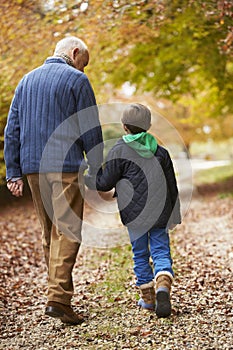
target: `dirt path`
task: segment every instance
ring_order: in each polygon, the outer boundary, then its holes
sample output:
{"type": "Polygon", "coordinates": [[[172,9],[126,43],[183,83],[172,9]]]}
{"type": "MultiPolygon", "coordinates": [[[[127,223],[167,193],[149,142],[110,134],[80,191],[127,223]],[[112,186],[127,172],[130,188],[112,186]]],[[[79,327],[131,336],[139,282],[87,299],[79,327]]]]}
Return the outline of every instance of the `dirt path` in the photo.
{"type": "MultiPolygon", "coordinates": [[[[13,350],[23,349],[27,350],[74,349],[145,349],[172,350],[201,349],[212,350],[233,349],[232,344],[233,296],[232,298],[233,282],[232,274],[233,270],[233,215],[232,210],[233,198],[220,199],[216,197],[196,197],[192,201],[189,211],[183,223],[171,236],[174,264],[176,275],[172,296],[172,316],[168,319],[157,319],[154,314],[146,314],[135,307],[135,299],[137,292],[132,285],[133,272],[128,249],[125,244],[114,254],[125,254],[119,263],[117,258],[111,259],[112,253],[109,249],[105,250],[84,246],[75,267],[74,276],[76,286],[75,305],[81,307],[88,316],[88,322],[79,327],[65,327],[58,321],[45,317],[44,312],[46,285],[46,272],[41,250],[39,225],[31,202],[25,202],[23,206],[16,204],[1,209],[0,225],[1,237],[1,251],[0,260],[1,276],[0,293],[1,297],[0,312],[1,329],[0,334],[0,349],[13,350]],[[125,259],[128,259],[129,268],[126,272],[125,288],[119,293],[118,289],[112,292],[111,302],[107,301],[104,290],[101,291],[103,281],[108,278],[108,271],[115,271],[110,282],[114,285],[116,277],[124,272],[123,268],[125,259]]],[[[89,206],[86,212],[88,223],[101,222],[101,218],[92,217],[92,211],[89,206]]],[[[117,216],[114,229],[119,230],[117,216]]],[[[126,235],[122,233],[123,240],[127,241],[126,235]]]]}

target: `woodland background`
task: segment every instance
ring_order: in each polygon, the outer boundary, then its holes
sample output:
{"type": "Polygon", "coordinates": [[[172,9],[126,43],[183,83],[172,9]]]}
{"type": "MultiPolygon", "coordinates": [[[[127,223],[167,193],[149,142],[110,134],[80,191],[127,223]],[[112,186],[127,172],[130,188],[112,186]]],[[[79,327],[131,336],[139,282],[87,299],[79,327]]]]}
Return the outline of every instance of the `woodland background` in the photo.
{"type": "MultiPolygon", "coordinates": [[[[0,132],[0,221],[0,349],[9,350],[70,350],[76,349],[101,350],[141,349],[176,350],[232,350],[233,290],[232,274],[233,270],[233,169],[232,165],[233,151],[233,26],[233,1],[167,0],[92,0],[87,1],[77,0],[0,0],[1,21],[0,132]],[[149,105],[153,112],[159,114],[179,132],[184,146],[178,153],[176,164],[181,164],[178,179],[182,204],[186,205],[187,210],[182,223],[171,234],[171,246],[176,278],[172,290],[172,315],[167,319],[158,319],[154,313],[145,313],[137,307],[138,292],[135,286],[131,248],[117,211],[107,215],[114,202],[96,200],[95,206],[85,197],[84,221],[91,224],[92,232],[83,231],[84,241],[74,269],[75,293],[73,303],[74,308],[85,313],[87,321],[78,327],[67,327],[61,322],[45,316],[47,273],[43,257],[40,226],[29,193],[25,192],[23,198],[15,198],[6,190],[3,151],[4,140],[3,134],[8,112],[15,88],[24,74],[41,64],[52,54],[57,41],[67,35],[77,35],[88,44],[90,52],[90,63],[86,71],[94,89],[98,105],[109,104],[111,113],[115,113],[112,102],[127,103],[133,101],[140,101],[149,105]],[[102,236],[97,235],[95,229],[97,224],[103,228],[102,236]],[[188,170],[191,163],[192,175],[188,170]]],[[[115,139],[121,131],[110,123],[103,126],[104,140],[115,139]]],[[[152,131],[156,135],[157,123],[152,131]]]]}
{"type": "MultiPolygon", "coordinates": [[[[91,58],[86,72],[94,88],[98,105],[114,101],[127,101],[131,98],[146,101],[151,108],[165,116],[177,129],[183,138],[187,152],[200,153],[202,149],[192,150],[192,145],[209,142],[210,153],[216,157],[232,158],[233,132],[232,122],[233,104],[233,28],[232,24],[233,14],[233,1],[167,0],[137,0],[133,1],[119,0],[106,1],[58,0],[2,0],[0,5],[1,19],[1,55],[0,60],[1,74],[0,97],[0,179],[4,180],[5,172],[3,156],[4,132],[8,111],[16,86],[24,74],[43,63],[47,56],[52,55],[56,42],[67,35],[76,35],[83,39],[89,47],[91,58]],[[217,152],[211,142],[218,142],[217,152]],[[228,143],[219,144],[223,140],[228,143]]],[[[114,136],[114,130],[106,130],[106,135],[114,136]]]]}

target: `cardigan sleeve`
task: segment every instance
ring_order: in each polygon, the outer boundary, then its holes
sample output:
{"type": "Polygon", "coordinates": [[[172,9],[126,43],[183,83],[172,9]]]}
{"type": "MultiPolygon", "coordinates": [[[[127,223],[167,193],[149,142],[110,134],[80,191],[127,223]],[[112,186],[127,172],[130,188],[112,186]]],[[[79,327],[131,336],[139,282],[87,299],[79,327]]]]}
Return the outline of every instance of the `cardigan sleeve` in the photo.
{"type": "Polygon", "coordinates": [[[9,112],[6,126],[4,132],[4,156],[6,167],[6,179],[8,180],[14,177],[22,177],[22,172],[20,164],[20,130],[18,114],[18,90],[17,88],[11,104],[9,112]]]}
{"type": "Polygon", "coordinates": [[[96,102],[93,90],[89,81],[87,77],[83,74],[83,81],[78,98],[77,98],[79,126],[83,148],[86,155],[90,173],[91,172],[96,173],[101,166],[103,159],[103,143],[102,130],[100,125],[98,108],[96,102]]]}

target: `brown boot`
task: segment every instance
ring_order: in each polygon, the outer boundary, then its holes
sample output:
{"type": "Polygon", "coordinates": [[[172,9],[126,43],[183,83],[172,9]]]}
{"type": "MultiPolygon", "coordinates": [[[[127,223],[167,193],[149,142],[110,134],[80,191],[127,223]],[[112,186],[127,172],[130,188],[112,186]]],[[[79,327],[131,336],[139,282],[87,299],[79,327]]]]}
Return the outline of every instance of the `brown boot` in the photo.
{"type": "Polygon", "coordinates": [[[155,294],[154,285],[154,281],[149,282],[149,283],[139,286],[141,297],[139,301],[138,300],[138,305],[142,307],[143,309],[154,310],[155,308],[155,294]]]}
{"type": "Polygon", "coordinates": [[[171,305],[170,298],[171,286],[173,281],[173,277],[171,273],[167,271],[161,271],[155,276],[155,280],[156,286],[155,285],[156,293],[156,305],[155,309],[157,317],[167,317],[171,315],[171,305]]]}
{"type": "Polygon", "coordinates": [[[75,325],[81,324],[84,320],[83,316],[80,315],[74,312],[71,306],[62,304],[57,302],[49,301],[47,304],[45,312],[46,315],[56,318],[60,318],[60,320],[64,323],[68,324],[75,325]]]}

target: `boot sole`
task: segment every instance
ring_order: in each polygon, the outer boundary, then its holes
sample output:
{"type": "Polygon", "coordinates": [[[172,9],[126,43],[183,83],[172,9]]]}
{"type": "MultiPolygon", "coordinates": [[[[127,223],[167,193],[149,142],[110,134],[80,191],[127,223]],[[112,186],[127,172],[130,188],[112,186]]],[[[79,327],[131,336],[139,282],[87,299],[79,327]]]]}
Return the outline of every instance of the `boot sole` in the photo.
{"type": "Polygon", "coordinates": [[[151,311],[154,311],[155,309],[155,304],[149,304],[145,303],[143,299],[140,299],[138,302],[138,306],[142,308],[143,309],[151,311]]]}
{"type": "Polygon", "coordinates": [[[168,293],[164,291],[158,291],[156,295],[156,313],[157,317],[162,318],[163,318],[167,317],[171,315],[171,305],[169,293],[168,293]]]}
{"type": "Polygon", "coordinates": [[[72,320],[68,317],[64,316],[65,317],[60,318],[61,322],[67,325],[79,325],[83,323],[84,321],[84,319],[76,320],[72,320]]]}

